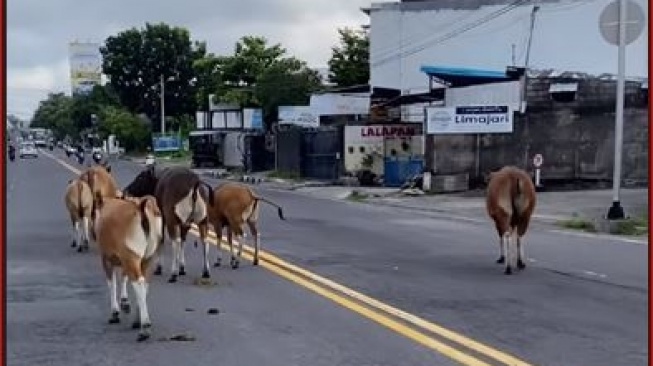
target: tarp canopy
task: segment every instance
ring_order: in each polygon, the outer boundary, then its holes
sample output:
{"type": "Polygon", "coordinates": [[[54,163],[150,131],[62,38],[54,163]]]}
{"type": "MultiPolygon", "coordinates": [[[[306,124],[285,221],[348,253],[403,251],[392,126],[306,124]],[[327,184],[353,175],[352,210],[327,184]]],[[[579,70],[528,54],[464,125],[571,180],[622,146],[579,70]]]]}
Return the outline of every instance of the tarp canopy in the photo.
{"type": "Polygon", "coordinates": [[[514,80],[517,78],[508,76],[505,71],[484,70],[478,69],[431,66],[422,66],[420,70],[437,81],[444,81],[450,87],[460,87],[483,84],[497,82],[501,82],[514,80]]]}

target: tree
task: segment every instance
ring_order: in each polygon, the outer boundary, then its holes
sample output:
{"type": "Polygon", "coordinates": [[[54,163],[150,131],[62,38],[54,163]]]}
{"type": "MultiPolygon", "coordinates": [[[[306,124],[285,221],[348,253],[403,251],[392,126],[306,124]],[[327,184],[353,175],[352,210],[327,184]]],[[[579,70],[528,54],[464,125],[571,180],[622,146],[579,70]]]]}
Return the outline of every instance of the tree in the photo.
{"type": "Polygon", "coordinates": [[[340,37],[340,45],[336,47],[332,47],[332,58],[328,61],[329,71],[329,81],[340,87],[345,87],[357,85],[364,85],[369,83],[369,37],[365,31],[358,31],[348,28],[338,30],[340,37]]]}
{"type": "Polygon", "coordinates": [[[101,51],[103,58],[103,72],[108,76],[111,87],[115,90],[122,104],[132,113],[144,113],[152,120],[160,120],[160,83],[162,75],[165,81],[165,111],[168,116],[194,115],[197,107],[194,84],[195,76],[193,65],[195,61],[204,57],[206,50],[205,43],[191,42],[189,31],[183,28],[170,26],[164,23],[154,24],[146,23],[145,29],[132,28],[107,38],[101,51]]]}
{"type": "Polygon", "coordinates": [[[197,79],[208,80],[207,94],[215,94],[217,102],[232,103],[247,107],[259,107],[263,109],[264,121],[268,124],[275,119],[277,107],[282,104],[306,104],[311,92],[315,91],[320,85],[319,78],[316,72],[308,68],[304,62],[286,55],[286,50],[279,44],[269,45],[264,37],[250,36],[244,36],[236,44],[233,56],[218,58],[214,57],[196,65],[200,64],[212,70],[211,80],[206,76],[197,79]]]}
{"type": "Polygon", "coordinates": [[[117,106],[103,106],[99,112],[99,122],[98,129],[100,134],[103,139],[112,134],[116,136],[121,145],[128,151],[144,151],[146,147],[150,145],[150,129],[147,123],[135,115],[124,108],[117,106]]]}
{"type": "Polygon", "coordinates": [[[51,129],[56,139],[62,139],[66,136],[76,136],[79,130],[72,120],[72,110],[73,102],[72,98],[61,93],[50,93],[45,100],[41,101],[37,109],[31,122],[31,127],[37,127],[51,129]]]}

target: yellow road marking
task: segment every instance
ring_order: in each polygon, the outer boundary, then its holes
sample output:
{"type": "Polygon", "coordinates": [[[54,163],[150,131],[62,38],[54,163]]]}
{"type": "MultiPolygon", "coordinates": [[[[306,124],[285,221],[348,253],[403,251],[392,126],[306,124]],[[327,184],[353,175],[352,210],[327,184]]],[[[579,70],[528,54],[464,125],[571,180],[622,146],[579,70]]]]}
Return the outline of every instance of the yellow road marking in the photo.
{"type": "MultiPolygon", "coordinates": [[[[400,334],[442,354],[462,364],[472,366],[492,366],[487,363],[439,341],[386,316],[339,295],[335,292],[343,294],[404,321],[431,332],[465,347],[510,366],[533,366],[511,355],[495,349],[419,317],[379,301],[354,290],[289,263],[274,255],[260,250],[259,257],[261,266],[278,275],[337,303],[400,334]]],[[[221,246],[217,240],[217,236],[214,231],[210,230],[208,236],[208,242],[225,250],[229,249],[224,237],[221,246]]],[[[51,154],[43,153],[74,173],[81,175],[81,171],[51,154]]],[[[243,258],[252,261],[254,249],[248,245],[243,244],[243,258]]],[[[193,224],[192,234],[199,236],[198,228],[193,224]]]]}

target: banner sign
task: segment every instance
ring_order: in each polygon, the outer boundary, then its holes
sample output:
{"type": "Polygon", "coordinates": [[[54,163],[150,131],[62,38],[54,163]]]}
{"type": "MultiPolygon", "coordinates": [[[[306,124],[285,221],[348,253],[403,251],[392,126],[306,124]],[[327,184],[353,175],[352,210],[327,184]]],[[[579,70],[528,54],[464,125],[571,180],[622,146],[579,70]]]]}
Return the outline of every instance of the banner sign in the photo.
{"type": "Polygon", "coordinates": [[[497,133],[513,133],[513,112],[511,107],[506,105],[501,105],[497,106],[469,106],[447,107],[426,107],[426,130],[428,134],[474,134],[497,133]]]}
{"type": "Polygon", "coordinates": [[[71,87],[73,95],[86,94],[90,92],[94,86],[101,84],[102,64],[102,58],[100,52],[100,45],[97,43],[80,43],[74,42],[69,44],[69,57],[71,77],[71,87]]]}

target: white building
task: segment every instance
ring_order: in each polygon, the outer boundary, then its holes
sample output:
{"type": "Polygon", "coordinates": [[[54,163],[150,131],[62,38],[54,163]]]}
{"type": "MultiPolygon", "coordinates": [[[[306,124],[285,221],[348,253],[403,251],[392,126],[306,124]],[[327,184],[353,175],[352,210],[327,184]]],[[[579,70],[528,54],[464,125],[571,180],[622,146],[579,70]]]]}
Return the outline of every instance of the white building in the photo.
{"type": "MultiPolygon", "coordinates": [[[[602,10],[611,0],[415,0],[411,1],[375,3],[363,11],[370,15],[370,86],[400,89],[404,95],[428,91],[428,77],[419,69],[424,66],[451,67],[503,71],[510,65],[524,66],[529,54],[528,67],[534,69],[550,69],[585,72],[590,74],[617,73],[617,47],[604,42],[599,30],[599,17],[602,10]],[[534,5],[539,7],[535,13],[530,53],[528,47],[532,16],[534,5]]],[[[648,27],[646,22],[641,35],[627,47],[626,62],[626,75],[632,77],[647,77],[648,51],[647,41],[648,27]]],[[[647,0],[633,0],[641,6],[645,14],[649,14],[647,0]]]]}

